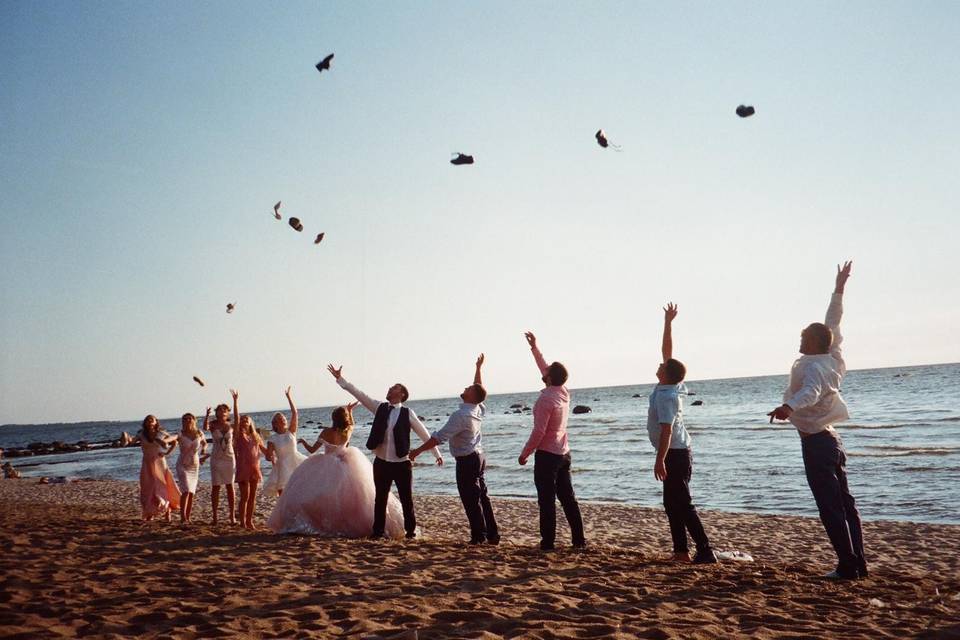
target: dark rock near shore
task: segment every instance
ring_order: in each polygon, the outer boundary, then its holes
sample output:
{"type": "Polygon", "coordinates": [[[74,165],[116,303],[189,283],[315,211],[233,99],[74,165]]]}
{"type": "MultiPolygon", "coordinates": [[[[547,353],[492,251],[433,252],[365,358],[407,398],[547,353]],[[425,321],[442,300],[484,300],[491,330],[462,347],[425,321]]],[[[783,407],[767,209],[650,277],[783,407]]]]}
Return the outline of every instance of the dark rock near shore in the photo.
{"type": "Polygon", "coordinates": [[[523,407],[524,405],[521,403],[517,403],[510,405],[509,409],[519,409],[523,407]]]}
{"type": "Polygon", "coordinates": [[[576,405],[572,410],[572,414],[583,414],[591,412],[593,410],[589,406],[583,405],[576,405]]]}
{"type": "Polygon", "coordinates": [[[691,406],[700,406],[704,404],[702,400],[696,400],[691,403],[691,406]]]}
{"type": "Polygon", "coordinates": [[[633,393],[632,398],[640,398],[642,397],[641,394],[634,394],[633,393]]]}

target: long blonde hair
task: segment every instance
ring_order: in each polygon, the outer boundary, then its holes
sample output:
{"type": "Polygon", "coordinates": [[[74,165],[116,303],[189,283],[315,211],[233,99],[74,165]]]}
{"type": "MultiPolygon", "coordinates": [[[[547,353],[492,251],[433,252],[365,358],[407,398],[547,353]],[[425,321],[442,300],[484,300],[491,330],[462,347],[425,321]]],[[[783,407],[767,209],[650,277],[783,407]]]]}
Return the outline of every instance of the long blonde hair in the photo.
{"type": "Polygon", "coordinates": [[[331,413],[332,428],[341,433],[345,438],[349,439],[354,425],[354,421],[352,411],[347,407],[342,406],[337,408],[331,413]]]}
{"type": "Polygon", "coordinates": [[[253,419],[248,415],[245,414],[240,417],[239,429],[242,435],[250,435],[259,446],[263,446],[263,441],[257,430],[253,419]],[[245,424],[249,425],[249,431],[245,431],[245,424]]]}

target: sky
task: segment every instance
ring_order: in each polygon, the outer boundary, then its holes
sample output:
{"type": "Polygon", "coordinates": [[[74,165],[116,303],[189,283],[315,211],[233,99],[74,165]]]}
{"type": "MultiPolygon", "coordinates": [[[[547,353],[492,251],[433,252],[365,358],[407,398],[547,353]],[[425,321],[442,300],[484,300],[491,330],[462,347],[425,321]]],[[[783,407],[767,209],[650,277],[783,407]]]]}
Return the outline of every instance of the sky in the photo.
{"type": "Polygon", "coordinates": [[[534,330],[546,357],[568,365],[571,388],[655,382],[664,303],[678,302],[674,349],[692,380],[788,372],[803,326],[824,316],[838,261],[853,259],[843,327],[847,362],[851,369],[960,361],[960,293],[957,203],[960,5],[948,2],[732,3],[638,2],[304,2],[104,3],[0,1],[0,5],[0,408],[0,424],[141,418],[147,412],[167,417],[226,401],[230,386],[239,389],[242,412],[282,407],[287,384],[301,406],[331,405],[348,399],[324,369],[328,362],[344,365],[344,375],[375,397],[399,380],[418,398],[455,396],[471,381],[476,354],[486,352],[485,383],[491,393],[535,390],[541,385],[522,332],[534,330]],[[305,226],[300,234],[271,215],[276,200],[305,226]],[[593,135],[601,126],[623,152],[599,148],[593,135]],[[475,165],[455,167],[448,162],[455,151],[475,155],[475,165]],[[757,115],[743,120],[733,113],[739,103],[755,105],[757,115]],[[317,74],[314,63],[335,52],[331,71],[317,74]]]}

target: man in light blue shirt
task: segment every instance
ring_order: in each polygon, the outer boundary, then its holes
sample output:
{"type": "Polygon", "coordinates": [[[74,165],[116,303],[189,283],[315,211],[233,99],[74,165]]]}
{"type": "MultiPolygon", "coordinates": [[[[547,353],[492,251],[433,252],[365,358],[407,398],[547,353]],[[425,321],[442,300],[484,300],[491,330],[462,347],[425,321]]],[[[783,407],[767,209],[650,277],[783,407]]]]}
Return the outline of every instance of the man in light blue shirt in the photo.
{"type": "Polygon", "coordinates": [[[659,448],[662,431],[661,423],[667,423],[671,425],[671,434],[669,444],[669,449],[689,449],[691,440],[689,435],[685,428],[682,415],[682,402],[680,396],[684,391],[683,384],[658,384],[650,395],[647,425],[648,435],[654,448],[659,448]]]}
{"type": "Polygon", "coordinates": [[[466,387],[460,397],[463,402],[458,410],[451,414],[445,426],[432,434],[431,438],[420,447],[410,452],[409,457],[413,461],[420,453],[449,441],[450,454],[456,458],[456,475],[458,491],[470,524],[471,534],[470,544],[499,544],[500,536],[484,480],[485,460],[483,453],[481,426],[485,411],[483,403],[487,394],[482,384],[481,373],[484,357],[482,353],[477,360],[473,384],[466,387]]]}
{"type": "Polygon", "coordinates": [[[690,449],[691,439],[683,424],[681,393],[686,372],[685,365],[672,357],[672,322],[678,311],[677,306],[670,302],[664,309],[665,314],[662,347],[663,360],[656,373],[659,383],[650,395],[647,428],[651,443],[657,451],[654,473],[657,480],[663,481],[663,499],[673,542],[673,560],[687,562],[691,560],[688,547],[687,532],[694,541],[697,550],[693,559],[693,563],[713,563],[717,561],[692,499],[689,486],[692,475],[692,453],[690,449]]]}

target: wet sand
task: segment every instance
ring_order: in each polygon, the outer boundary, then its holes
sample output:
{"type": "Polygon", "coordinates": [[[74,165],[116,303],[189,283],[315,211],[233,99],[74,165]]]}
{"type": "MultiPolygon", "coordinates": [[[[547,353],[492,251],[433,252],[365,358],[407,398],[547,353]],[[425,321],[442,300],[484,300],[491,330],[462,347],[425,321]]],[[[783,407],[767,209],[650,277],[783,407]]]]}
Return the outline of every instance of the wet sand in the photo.
{"type": "MultiPolygon", "coordinates": [[[[10,638],[78,637],[117,638],[139,637],[580,638],[605,637],[683,638],[960,637],[960,526],[871,521],[864,526],[872,576],[855,582],[831,582],[818,577],[833,568],[833,557],[818,519],[703,511],[704,521],[716,549],[749,552],[756,562],[724,562],[706,567],[665,563],[671,543],[662,510],[583,502],[589,549],[573,552],[561,510],[557,552],[543,554],[537,548],[537,511],[535,501],[493,500],[505,541],[500,546],[469,547],[466,518],[456,497],[418,496],[417,513],[424,535],[416,541],[388,542],[285,536],[209,524],[209,487],[201,487],[192,527],[139,520],[136,483],[109,480],[38,486],[36,479],[0,481],[0,635],[10,638]]],[[[257,517],[263,522],[273,501],[260,500],[257,517]]]]}

